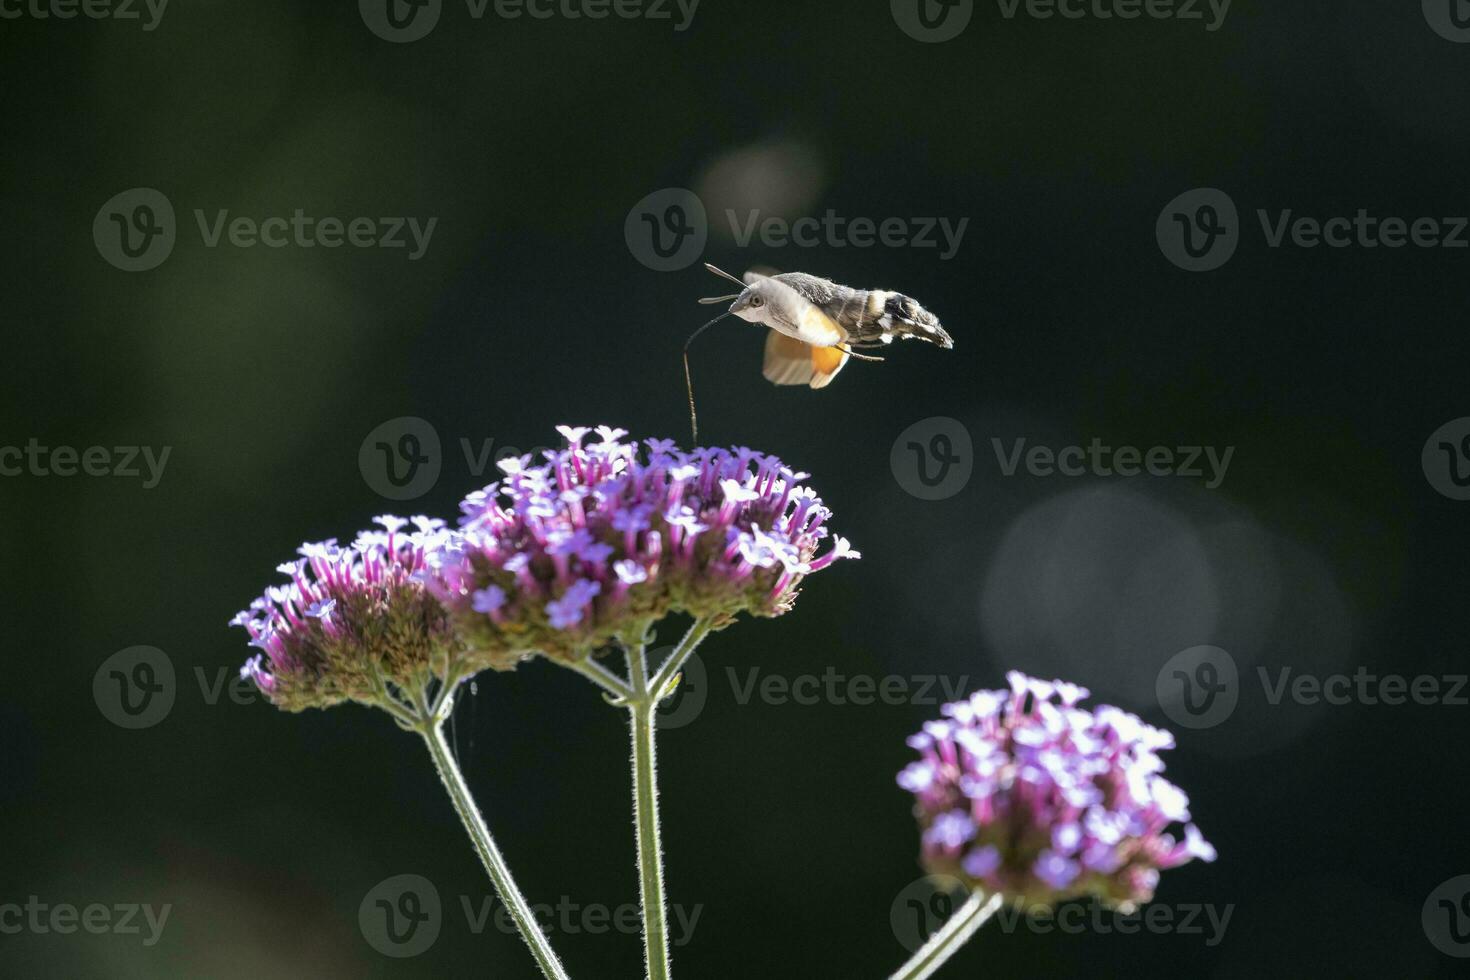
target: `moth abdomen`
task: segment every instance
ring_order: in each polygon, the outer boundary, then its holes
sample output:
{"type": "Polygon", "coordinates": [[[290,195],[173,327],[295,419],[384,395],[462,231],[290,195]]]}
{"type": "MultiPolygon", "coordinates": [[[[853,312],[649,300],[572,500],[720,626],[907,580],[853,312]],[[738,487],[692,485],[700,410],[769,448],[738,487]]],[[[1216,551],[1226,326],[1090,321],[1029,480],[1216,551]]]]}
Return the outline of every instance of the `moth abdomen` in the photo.
{"type": "Polygon", "coordinates": [[[912,298],[902,293],[883,293],[882,312],[879,322],[883,329],[885,342],[893,337],[922,339],[945,349],[953,348],[952,338],[942,327],[937,317],[912,298]]]}
{"type": "Polygon", "coordinates": [[[910,296],[891,291],[858,289],[824,282],[828,289],[823,305],[827,313],[847,334],[849,339],[857,343],[890,342],[896,338],[918,338],[944,348],[953,347],[952,338],[944,331],[936,317],[910,296]]]}

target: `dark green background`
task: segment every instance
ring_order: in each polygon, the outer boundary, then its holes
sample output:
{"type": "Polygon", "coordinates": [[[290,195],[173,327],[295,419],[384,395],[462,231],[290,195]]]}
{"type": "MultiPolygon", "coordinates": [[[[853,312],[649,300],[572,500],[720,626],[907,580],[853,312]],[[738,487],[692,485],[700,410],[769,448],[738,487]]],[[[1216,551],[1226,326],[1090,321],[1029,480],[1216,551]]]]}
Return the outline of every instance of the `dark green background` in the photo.
{"type": "MultiPolygon", "coordinates": [[[[660,740],[670,898],[705,911],[674,967],[682,977],[881,977],[904,957],[889,927],[889,904],[919,873],[908,797],[892,783],[930,706],[738,705],[723,672],[943,675],[993,686],[1010,665],[1045,672],[1050,661],[995,648],[980,601],[1006,530],[1028,507],[1093,486],[1145,507],[1166,507],[1184,527],[1204,527],[1222,507],[1274,541],[1284,601],[1267,612],[1224,601],[1214,631],[1114,658],[1073,645],[1071,677],[1112,698],[1187,645],[1232,642],[1238,620],[1263,621],[1249,664],[1420,675],[1465,671],[1468,505],[1434,493],[1418,461],[1427,435],[1470,410],[1466,381],[1467,251],[1266,248],[1253,209],[1441,217],[1470,213],[1470,51],[1429,31],[1417,3],[1237,2],[1217,33],[1195,23],[1006,20],[987,2],[956,41],[919,45],[897,29],[886,2],[703,2],[687,33],[661,21],[473,21],[454,0],[429,38],[400,47],[373,37],[352,4],[173,0],[156,32],[112,21],[0,20],[0,317],[5,333],[0,445],[171,445],[163,482],[25,476],[0,480],[0,585],[6,676],[0,711],[0,901],[173,903],[159,946],[117,936],[0,935],[0,973],[10,976],[208,977],[531,976],[516,938],[465,929],[456,896],[489,891],[418,743],[362,708],[289,717],[261,704],[205,703],[192,671],[235,670],[248,651],[226,624],[302,540],[349,535],[375,513],[409,507],[447,516],[476,481],[456,455],[459,437],[524,447],[550,442],[556,422],[613,422],[641,435],[686,435],[678,349],[719,284],[701,270],[650,272],[624,246],[623,222],[633,202],[664,186],[692,186],[728,153],[755,144],[806,145],[822,172],[802,213],[972,219],[956,259],[919,249],[744,249],[713,235],[706,256],[734,271],[761,262],[917,295],[957,338],[954,352],[904,346],[883,365],[855,364],[825,393],[767,386],[753,329],[721,325],[695,347],[706,438],[774,451],[806,469],[865,558],[811,579],[794,615],[732,628],[706,644],[711,699],[699,721],[660,740]],[[988,446],[1018,436],[1049,444],[1236,445],[1230,476],[1218,491],[1184,480],[1001,479],[988,446]],[[191,224],[194,207],[235,213],[438,216],[425,259],[387,251],[203,248],[191,224]],[[432,878],[453,915],[432,951],[409,961],[384,959],[358,933],[357,902],[381,878],[406,871],[432,878]],[[1236,257],[1220,271],[1191,276],[1163,259],[1152,230],[1164,202],[1197,185],[1226,189],[1249,227],[1236,257]],[[135,185],[160,188],[180,211],[181,242],[158,270],[127,275],[100,259],[90,228],[103,201],[135,185]],[[113,727],[92,702],[92,674],[112,652],[138,643],[165,649],[180,674],[179,700],[164,723],[136,733],[113,727]],[[426,417],[446,442],[444,477],[414,505],[383,501],[358,472],[358,444],[383,420],[426,417]],[[926,503],[902,491],[887,460],[900,430],[938,414],[962,420],[976,441],[976,475],[958,497],[926,503]]],[[[1165,874],[1160,902],[1236,905],[1224,943],[1209,949],[1198,936],[980,936],[940,976],[1370,976],[1451,974],[1419,926],[1424,897],[1470,865],[1464,830],[1466,707],[1277,706],[1181,739],[1169,765],[1222,859],[1165,874]]],[[[529,895],[617,905],[635,899],[623,721],[582,679],[538,663],[483,680],[456,720],[469,779],[529,895]]],[[[1058,572],[1088,610],[1138,553],[1109,526],[1066,526],[1098,562],[1058,572]]],[[[631,977],[642,969],[636,936],[554,936],[574,977],[631,977]]],[[[1121,596],[1130,609],[1170,616],[1168,589],[1121,596]]],[[[1156,705],[1122,700],[1163,725],[1156,705]]]]}

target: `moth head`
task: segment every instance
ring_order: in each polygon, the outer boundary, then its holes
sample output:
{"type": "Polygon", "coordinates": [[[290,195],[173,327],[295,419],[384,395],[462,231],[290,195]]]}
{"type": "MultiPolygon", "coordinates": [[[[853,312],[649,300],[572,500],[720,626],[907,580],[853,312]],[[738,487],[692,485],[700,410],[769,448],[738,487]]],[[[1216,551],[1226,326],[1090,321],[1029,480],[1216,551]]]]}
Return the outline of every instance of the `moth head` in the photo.
{"type": "Polygon", "coordinates": [[[772,280],[762,276],[749,283],[741,280],[711,264],[706,263],[706,269],[732,282],[742,286],[742,290],[737,294],[699,299],[701,304],[714,304],[734,300],[727,312],[753,323],[766,322],[769,308],[775,298],[771,284],[772,280]]]}
{"type": "Polygon", "coordinates": [[[765,323],[773,299],[767,280],[761,280],[745,288],[733,302],[728,311],[751,323],[765,323]]]}

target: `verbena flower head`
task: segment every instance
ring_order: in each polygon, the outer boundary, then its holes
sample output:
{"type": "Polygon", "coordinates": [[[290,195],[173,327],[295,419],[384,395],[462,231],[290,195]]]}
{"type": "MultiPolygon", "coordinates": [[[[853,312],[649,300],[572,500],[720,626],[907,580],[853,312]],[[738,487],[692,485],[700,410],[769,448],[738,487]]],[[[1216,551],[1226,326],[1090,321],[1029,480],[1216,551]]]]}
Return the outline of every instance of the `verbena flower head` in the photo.
{"type": "Polygon", "coordinates": [[[290,581],[270,588],[230,622],[248,631],[251,645],[262,650],[241,669],[273,704],[291,711],[335,705],[347,700],[371,703],[378,701],[378,677],[408,689],[432,675],[442,677],[456,642],[444,610],[419,580],[427,553],[440,547],[447,534],[442,521],[415,516],[412,531],[403,531],[410,521],[387,515],[374,520],[383,529],[363,532],[351,546],[341,548],[335,540],[302,545],[299,559],[277,567],[290,581]]]}
{"type": "Polygon", "coordinates": [[[899,785],[915,794],[922,837],[922,860],[931,872],[953,875],[972,887],[1034,907],[1090,894],[1105,903],[1128,907],[1151,899],[1161,869],[1175,867],[1195,857],[1212,862],[1217,854],[1190,821],[1187,796],[1161,775],[1164,765],[1157,753],[1174,745],[1173,736],[1111,705],[1089,710],[1077,706],[1088,690],[1061,681],[1047,682],[1010,672],[1010,690],[981,691],[941,709],[945,719],[930,722],[908,742],[923,755],[899,774],[899,785]],[[1176,822],[1184,824],[1182,842],[1166,830],[1176,822]]]}
{"type": "Polygon", "coordinates": [[[650,623],[674,611],[726,620],[741,612],[773,617],[790,609],[802,578],[842,557],[859,557],[840,536],[819,556],[829,514],[815,492],[801,483],[808,475],[792,471],[775,457],[746,448],[678,450],[671,441],[648,439],[642,448],[623,440],[626,431],[600,426],[589,443],[589,429],[559,427],[569,445],[534,462],[530,456],[500,462],[505,477],[464,499],[460,532],[432,561],[431,587],[451,611],[472,648],[577,661],[615,640],[637,640],[650,623]]]}

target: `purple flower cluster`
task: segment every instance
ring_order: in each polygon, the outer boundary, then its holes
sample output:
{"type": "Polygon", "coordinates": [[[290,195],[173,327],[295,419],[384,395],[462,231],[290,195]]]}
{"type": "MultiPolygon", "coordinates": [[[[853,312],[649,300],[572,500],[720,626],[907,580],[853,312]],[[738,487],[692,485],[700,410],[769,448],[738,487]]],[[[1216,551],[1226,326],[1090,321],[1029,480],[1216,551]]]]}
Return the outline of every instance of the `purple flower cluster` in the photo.
{"type": "Polygon", "coordinates": [[[1173,736],[1111,705],[1089,710],[1077,706],[1088,690],[1061,681],[1047,682],[1010,672],[1010,690],[982,691],[943,708],[944,719],[930,722],[908,741],[923,757],[900,772],[898,784],[914,794],[922,838],[922,861],[933,872],[957,876],[974,888],[1028,905],[1046,905],[1089,894],[1104,902],[1127,907],[1151,899],[1160,872],[1196,857],[1213,862],[1216,852],[1190,821],[1187,796],[1161,775],[1164,765],[1157,753],[1174,745],[1173,736]],[[1173,823],[1184,823],[1182,842],[1165,830],[1173,823]]]}
{"type": "Polygon", "coordinates": [[[408,689],[432,676],[442,676],[457,642],[443,608],[421,583],[426,554],[441,547],[448,534],[442,521],[413,517],[414,530],[405,533],[406,519],[385,515],[374,520],[383,529],[363,532],[351,546],[340,548],[335,539],[301,546],[299,559],[277,567],[290,581],[270,588],[230,622],[248,631],[251,645],[261,650],[242,670],[275,705],[291,711],[330,706],[349,700],[370,703],[378,702],[383,680],[408,689]]]}
{"type": "Polygon", "coordinates": [[[465,498],[460,533],[430,559],[429,586],[448,608],[472,650],[491,652],[500,659],[539,653],[558,660],[577,661],[615,640],[638,640],[651,623],[673,611],[725,621],[741,612],[774,617],[790,608],[802,578],[842,557],[858,557],[839,536],[823,555],[816,555],[830,513],[803,479],[775,457],[745,448],[678,450],[671,440],[646,440],[642,454],[621,429],[595,429],[559,427],[569,445],[534,463],[530,456],[500,462],[504,478],[465,498]]]}

